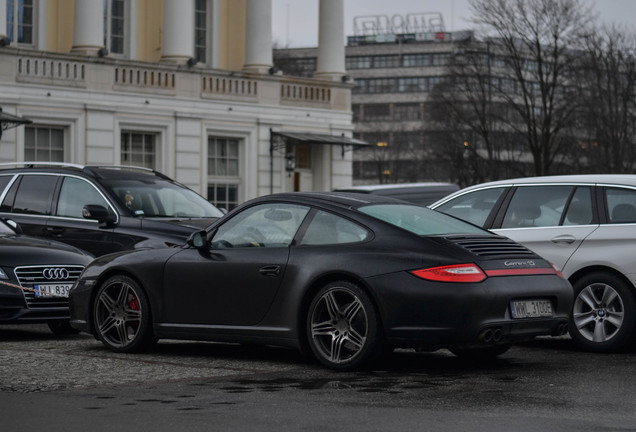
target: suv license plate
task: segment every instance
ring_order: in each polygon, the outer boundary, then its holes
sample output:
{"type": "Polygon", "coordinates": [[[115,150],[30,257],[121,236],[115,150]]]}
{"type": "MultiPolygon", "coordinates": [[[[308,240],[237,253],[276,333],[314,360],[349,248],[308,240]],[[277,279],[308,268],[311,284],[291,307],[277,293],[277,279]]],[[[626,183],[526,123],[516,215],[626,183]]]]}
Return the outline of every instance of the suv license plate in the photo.
{"type": "Polygon", "coordinates": [[[514,319],[526,318],[553,317],[552,303],[548,300],[528,300],[524,301],[511,301],[511,314],[514,319]]]}
{"type": "Polygon", "coordinates": [[[70,289],[72,286],[72,284],[40,284],[38,285],[34,285],[35,293],[35,297],[45,297],[49,296],[62,297],[68,297],[70,289]]]}

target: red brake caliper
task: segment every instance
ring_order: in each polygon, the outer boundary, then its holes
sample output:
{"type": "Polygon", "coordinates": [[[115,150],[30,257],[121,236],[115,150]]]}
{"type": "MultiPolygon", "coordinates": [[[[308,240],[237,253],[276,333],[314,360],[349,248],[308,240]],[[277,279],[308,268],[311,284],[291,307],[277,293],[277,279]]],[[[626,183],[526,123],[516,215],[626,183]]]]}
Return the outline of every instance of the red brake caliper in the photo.
{"type": "Polygon", "coordinates": [[[139,303],[137,297],[133,297],[131,301],[130,301],[128,305],[131,310],[136,310],[136,311],[140,310],[140,309],[139,303]]]}

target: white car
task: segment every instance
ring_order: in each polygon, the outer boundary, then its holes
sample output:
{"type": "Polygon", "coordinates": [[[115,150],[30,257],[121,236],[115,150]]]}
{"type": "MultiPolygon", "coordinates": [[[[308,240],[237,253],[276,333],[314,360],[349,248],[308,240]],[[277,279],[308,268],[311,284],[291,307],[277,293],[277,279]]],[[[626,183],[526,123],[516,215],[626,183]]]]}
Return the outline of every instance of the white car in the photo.
{"type": "Polygon", "coordinates": [[[636,175],[575,175],[571,176],[551,176],[513,179],[480,184],[460,190],[430,205],[434,209],[465,220],[521,243],[554,264],[572,284],[574,291],[574,303],[569,325],[570,336],[580,346],[588,350],[603,352],[621,350],[632,344],[636,335],[636,175]]]}

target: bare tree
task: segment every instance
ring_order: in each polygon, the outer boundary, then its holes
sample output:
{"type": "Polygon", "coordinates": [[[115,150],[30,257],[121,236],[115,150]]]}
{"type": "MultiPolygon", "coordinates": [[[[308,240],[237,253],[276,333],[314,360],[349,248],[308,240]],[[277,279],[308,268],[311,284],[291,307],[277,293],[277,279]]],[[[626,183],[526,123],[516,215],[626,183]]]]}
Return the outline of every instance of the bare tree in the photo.
{"type": "Polygon", "coordinates": [[[576,70],[576,86],[580,101],[579,120],[575,125],[579,135],[579,157],[575,160],[584,162],[586,166],[581,169],[592,172],[633,173],[636,168],[636,35],[612,26],[586,36],[584,53],[580,58],[576,70]]]}

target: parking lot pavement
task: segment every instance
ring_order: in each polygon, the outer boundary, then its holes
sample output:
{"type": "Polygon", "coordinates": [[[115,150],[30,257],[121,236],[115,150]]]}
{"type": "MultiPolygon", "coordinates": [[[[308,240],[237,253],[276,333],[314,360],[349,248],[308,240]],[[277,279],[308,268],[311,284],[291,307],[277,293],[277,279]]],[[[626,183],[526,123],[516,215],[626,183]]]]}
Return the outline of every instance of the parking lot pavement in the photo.
{"type": "MultiPolygon", "coordinates": [[[[252,358],[236,359],[236,354],[241,348],[237,346],[199,342],[163,341],[155,352],[147,354],[117,354],[106,350],[102,343],[85,334],[60,337],[52,334],[46,325],[28,325],[24,326],[0,326],[0,392],[38,392],[154,382],[172,382],[182,380],[221,377],[249,373],[276,371],[287,368],[296,369],[302,366],[290,360],[285,366],[276,360],[276,355],[272,360],[262,359],[257,355],[252,358]],[[228,360],[227,355],[230,350],[234,357],[228,360]]],[[[297,357],[302,364],[303,359],[293,351],[280,349],[281,357],[297,357]]],[[[256,353],[258,349],[245,347],[256,353]]]]}
{"type": "Polygon", "coordinates": [[[513,348],[498,359],[482,364],[463,361],[444,350],[432,353],[396,352],[376,371],[338,373],[328,370],[290,350],[276,348],[182,341],[160,341],[154,352],[146,354],[115,354],[105,349],[101,343],[86,335],[62,337],[52,335],[46,326],[0,326],[0,422],[2,430],[39,431],[86,431],[98,432],[115,430],[194,431],[225,430],[256,431],[382,431],[417,430],[489,432],[636,430],[636,353],[594,354],[579,351],[568,337],[542,338],[513,348]]]}

